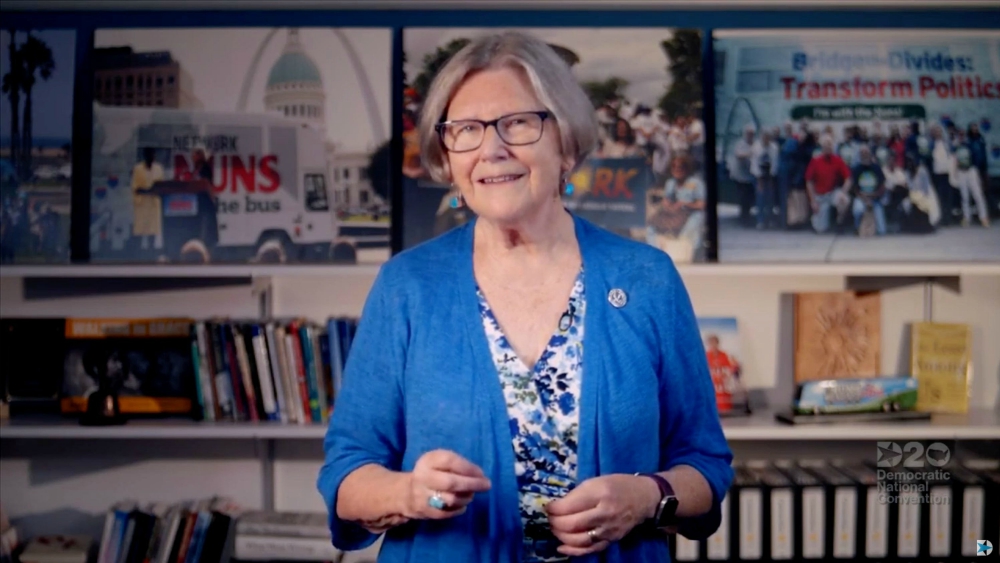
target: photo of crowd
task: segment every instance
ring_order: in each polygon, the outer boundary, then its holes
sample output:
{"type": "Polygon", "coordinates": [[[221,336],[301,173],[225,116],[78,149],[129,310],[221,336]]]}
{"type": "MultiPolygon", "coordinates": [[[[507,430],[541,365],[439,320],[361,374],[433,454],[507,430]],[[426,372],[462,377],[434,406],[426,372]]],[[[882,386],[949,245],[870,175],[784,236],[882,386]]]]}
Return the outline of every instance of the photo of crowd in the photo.
{"type": "Polygon", "coordinates": [[[990,65],[976,63],[998,39],[950,36],[914,47],[891,36],[870,39],[866,31],[844,38],[791,33],[747,34],[722,32],[715,41],[716,65],[717,166],[719,182],[718,227],[719,261],[731,261],[1000,260],[1000,171],[996,162],[1000,152],[992,126],[996,101],[986,96],[982,76],[956,77],[931,88],[932,77],[921,74],[913,77],[901,61],[915,61],[918,53],[931,62],[953,60],[988,74],[990,65]]]}
{"type": "MultiPolygon", "coordinates": [[[[550,29],[521,29],[542,38],[567,61],[591,99],[599,129],[599,145],[569,179],[572,189],[563,199],[568,209],[622,235],[662,248],[678,263],[706,260],[706,212],[707,188],[704,177],[704,147],[706,134],[702,120],[701,57],[701,31],[694,30],[648,29],[550,29]]],[[[453,204],[458,196],[447,186],[435,185],[421,169],[416,127],[423,95],[440,67],[482,29],[421,29],[407,28],[404,33],[404,75],[403,248],[410,247],[469,220],[470,210],[453,204]]]]}
{"type": "Polygon", "coordinates": [[[659,108],[651,108],[640,103],[615,97],[595,109],[600,129],[600,145],[593,155],[593,159],[640,159],[650,169],[651,185],[646,188],[644,229],[629,229],[630,236],[646,240],[650,244],[666,251],[678,262],[704,261],[707,188],[704,177],[704,124],[696,108],[670,116],[659,108]]]}
{"type": "Polygon", "coordinates": [[[921,134],[920,122],[886,128],[877,120],[867,124],[848,125],[838,135],[829,124],[819,131],[806,121],[759,132],[748,124],[727,162],[728,174],[740,191],[739,224],[760,230],[810,228],[819,233],[854,233],[860,236],[875,236],[893,233],[929,233],[951,225],[990,227],[988,199],[996,201],[996,190],[988,191],[989,179],[986,167],[986,145],[977,122],[970,123],[964,131],[951,122],[929,126],[929,135],[921,134]]]}

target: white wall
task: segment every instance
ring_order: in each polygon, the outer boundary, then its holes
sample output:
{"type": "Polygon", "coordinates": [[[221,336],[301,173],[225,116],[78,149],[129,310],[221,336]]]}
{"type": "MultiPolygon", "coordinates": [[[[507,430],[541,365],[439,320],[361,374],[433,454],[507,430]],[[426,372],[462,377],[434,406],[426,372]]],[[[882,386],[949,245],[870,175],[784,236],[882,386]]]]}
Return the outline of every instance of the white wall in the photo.
{"type": "MultiPolygon", "coordinates": [[[[0,445],[0,501],[11,516],[36,527],[55,518],[78,527],[94,526],[107,506],[123,498],[165,501],[225,493],[249,507],[261,506],[261,468],[253,442],[227,443],[213,442],[159,443],[143,446],[134,442],[109,441],[104,443],[30,444],[1,440],[0,445]]],[[[776,276],[769,275],[729,276],[693,273],[685,279],[698,315],[736,316],[741,328],[743,358],[748,384],[757,387],[773,387],[791,372],[790,344],[780,336],[790,335],[789,294],[798,291],[837,291],[845,288],[845,278],[835,275],[776,276]]],[[[20,278],[0,278],[0,316],[122,316],[189,315],[201,318],[214,315],[256,316],[257,303],[248,287],[242,287],[28,301],[22,295],[20,278]]],[[[941,288],[934,289],[934,320],[971,323],[975,329],[972,405],[996,409],[1000,392],[1000,276],[963,277],[960,295],[941,288]]],[[[289,277],[274,279],[274,313],[281,316],[300,315],[322,321],[329,315],[358,315],[374,277],[371,273],[330,277],[289,277]]],[[[324,510],[314,484],[321,459],[320,443],[279,443],[274,471],[276,508],[287,510],[324,510]]],[[[901,355],[906,323],[923,319],[924,288],[916,286],[884,291],[882,295],[882,366],[884,373],[897,373],[908,364],[901,355]]],[[[737,452],[747,451],[751,444],[737,444],[737,452]]]]}

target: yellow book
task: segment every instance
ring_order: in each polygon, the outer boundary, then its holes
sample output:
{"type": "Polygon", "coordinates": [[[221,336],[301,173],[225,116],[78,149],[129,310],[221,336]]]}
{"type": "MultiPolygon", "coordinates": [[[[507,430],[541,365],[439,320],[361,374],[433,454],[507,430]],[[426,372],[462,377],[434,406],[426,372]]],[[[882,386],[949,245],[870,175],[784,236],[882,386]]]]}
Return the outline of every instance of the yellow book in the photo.
{"type": "Polygon", "coordinates": [[[969,325],[921,322],[912,324],[911,341],[911,372],[918,382],[918,391],[917,410],[926,412],[945,413],[966,413],[968,409],[970,380],[972,376],[971,353],[971,330],[969,325]]]}

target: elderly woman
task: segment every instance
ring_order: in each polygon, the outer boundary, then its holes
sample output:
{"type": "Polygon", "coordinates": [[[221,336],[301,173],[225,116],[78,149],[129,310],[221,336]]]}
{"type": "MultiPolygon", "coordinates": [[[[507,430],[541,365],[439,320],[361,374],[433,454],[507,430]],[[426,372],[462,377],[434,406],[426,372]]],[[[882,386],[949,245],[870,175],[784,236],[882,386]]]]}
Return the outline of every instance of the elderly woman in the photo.
{"type": "Polygon", "coordinates": [[[597,135],[592,106],[564,61],[542,42],[522,34],[506,33],[475,40],[451,58],[433,81],[420,121],[421,148],[427,170],[436,180],[453,183],[476,218],[391,259],[380,269],[366,302],[324,443],[325,461],[316,483],[328,507],[333,543],[345,551],[368,547],[384,532],[379,561],[465,562],[578,561],[636,562],[669,560],[665,527],[693,538],[705,538],[719,527],[721,503],[732,480],[732,456],[720,426],[705,355],[688,295],[670,258],[659,250],[612,234],[568,212],[560,202],[567,177],[593,149],[597,135]]]}

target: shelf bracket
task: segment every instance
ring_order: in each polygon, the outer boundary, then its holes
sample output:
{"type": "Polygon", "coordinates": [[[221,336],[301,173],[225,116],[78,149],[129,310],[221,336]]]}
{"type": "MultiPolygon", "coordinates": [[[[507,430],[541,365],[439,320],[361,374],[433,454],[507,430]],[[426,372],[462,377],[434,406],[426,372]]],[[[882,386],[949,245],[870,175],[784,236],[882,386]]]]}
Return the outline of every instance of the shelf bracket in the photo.
{"type": "Polygon", "coordinates": [[[251,293],[257,299],[258,305],[258,316],[262,319],[270,319],[273,315],[273,282],[271,276],[253,276],[251,284],[251,293]]]}
{"type": "Polygon", "coordinates": [[[924,322],[933,322],[933,282],[929,280],[924,283],[923,290],[923,303],[924,313],[923,311],[924,322]]]}
{"type": "Polygon", "coordinates": [[[275,477],[274,472],[275,450],[275,443],[273,439],[257,439],[257,446],[258,459],[260,463],[261,475],[261,504],[262,510],[269,511],[275,510],[275,477]]]}
{"type": "Polygon", "coordinates": [[[879,275],[877,276],[847,276],[845,283],[847,289],[862,292],[869,292],[882,291],[917,285],[923,286],[926,295],[929,285],[939,285],[957,293],[961,293],[961,276],[903,276],[879,275]]]}

